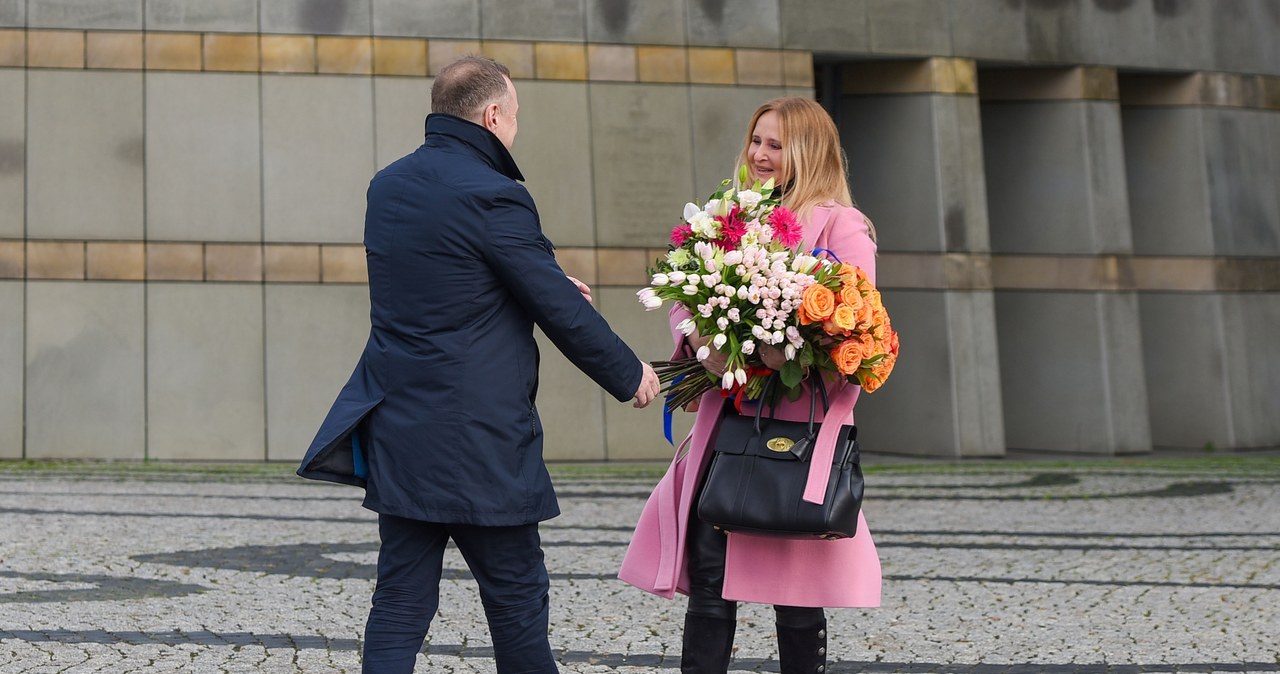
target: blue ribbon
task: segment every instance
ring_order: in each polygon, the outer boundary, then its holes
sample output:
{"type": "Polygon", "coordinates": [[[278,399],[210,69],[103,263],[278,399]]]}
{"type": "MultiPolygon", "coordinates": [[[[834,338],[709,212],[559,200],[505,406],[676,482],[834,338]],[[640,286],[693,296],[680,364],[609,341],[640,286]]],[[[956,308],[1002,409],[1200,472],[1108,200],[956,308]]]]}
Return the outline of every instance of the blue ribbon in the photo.
{"type": "Polygon", "coordinates": [[[367,467],[359,441],[359,431],[357,429],[352,432],[351,436],[353,464],[353,471],[355,477],[363,479],[367,477],[367,467]]]}
{"type": "Polygon", "coordinates": [[[829,249],[823,248],[818,248],[813,251],[812,255],[817,258],[820,254],[825,253],[835,260],[836,263],[843,263],[840,259],[834,252],[829,249]]]}
{"type": "MultiPolygon", "coordinates": [[[[669,404],[673,396],[670,394],[664,398],[663,411],[664,437],[674,447],[673,434],[673,412],[669,404]]],[[[685,375],[679,375],[672,381],[672,386],[682,381],[685,375]]]]}

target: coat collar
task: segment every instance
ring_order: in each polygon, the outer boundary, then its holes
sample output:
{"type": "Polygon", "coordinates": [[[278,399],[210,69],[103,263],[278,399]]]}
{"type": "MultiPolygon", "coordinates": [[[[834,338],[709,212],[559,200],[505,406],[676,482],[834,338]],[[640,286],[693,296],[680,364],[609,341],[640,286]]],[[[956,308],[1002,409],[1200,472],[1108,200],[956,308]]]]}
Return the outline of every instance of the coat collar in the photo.
{"type": "Polygon", "coordinates": [[[439,141],[445,138],[460,142],[489,164],[493,169],[514,180],[523,181],[525,180],[509,151],[494,134],[483,127],[464,119],[441,113],[430,113],[426,119],[426,142],[429,147],[435,145],[434,141],[439,141]]]}

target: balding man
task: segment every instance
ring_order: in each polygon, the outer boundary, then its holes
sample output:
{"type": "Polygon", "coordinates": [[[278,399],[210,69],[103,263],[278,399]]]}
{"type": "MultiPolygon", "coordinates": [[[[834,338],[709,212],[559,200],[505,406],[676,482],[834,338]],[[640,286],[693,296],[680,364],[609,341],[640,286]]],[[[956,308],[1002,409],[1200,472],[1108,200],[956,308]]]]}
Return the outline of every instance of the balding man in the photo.
{"type": "Polygon", "coordinates": [[[541,230],[538,214],[510,152],[517,133],[518,99],[507,68],[487,58],[465,57],[441,70],[434,83],[424,145],[376,174],[368,189],[365,228],[372,324],[369,339],[353,375],[340,393],[297,472],[304,477],[364,486],[364,506],[378,513],[381,542],[377,583],[365,632],[363,672],[381,674],[410,673],[438,606],[443,553],[452,538],[478,582],[500,673],[557,672],[548,643],[548,581],[537,524],[560,513],[543,458],[543,434],[535,404],[539,355],[532,331],[535,322],[566,357],[617,399],[643,407],[658,395],[659,383],[650,366],[639,360],[590,305],[590,289],[564,274],[541,230]]]}

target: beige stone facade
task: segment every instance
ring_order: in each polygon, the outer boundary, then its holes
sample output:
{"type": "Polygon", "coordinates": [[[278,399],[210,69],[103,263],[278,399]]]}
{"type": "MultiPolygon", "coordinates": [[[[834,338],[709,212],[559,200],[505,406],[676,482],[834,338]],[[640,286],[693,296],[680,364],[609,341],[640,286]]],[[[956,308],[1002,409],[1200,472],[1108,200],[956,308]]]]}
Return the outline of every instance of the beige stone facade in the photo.
{"type": "MultiPolygon", "coordinates": [[[[0,458],[291,460],[298,459],[362,349],[368,326],[362,232],[364,190],[372,173],[420,144],[433,74],[459,54],[484,53],[510,66],[523,104],[516,154],[563,267],[595,286],[597,307],[642,356],[664,359],[671,350],[663,316],[645,313],[633,297],[685,201],[705,197],[730,170],[750,114],[761,101],[784,94],[815,96],[834,114],[850,159],[852,191],[880,232],[879,277],[905,351],[892,383],[858,405],[860,434],[868,451],[960,457],[1005,455],[1008,448],[1111,455],[1169,447],[1232,450],[1280,445],[1280,93],[1280,3],[1273,0],[653,0],[356,0],[351,2],[123,0],[0,1],[0,458]]],[[[628,460],[669,458],[657,408],[638,412],[605,396],[545,343],[540,398],[550,460],[628,460]]]]}

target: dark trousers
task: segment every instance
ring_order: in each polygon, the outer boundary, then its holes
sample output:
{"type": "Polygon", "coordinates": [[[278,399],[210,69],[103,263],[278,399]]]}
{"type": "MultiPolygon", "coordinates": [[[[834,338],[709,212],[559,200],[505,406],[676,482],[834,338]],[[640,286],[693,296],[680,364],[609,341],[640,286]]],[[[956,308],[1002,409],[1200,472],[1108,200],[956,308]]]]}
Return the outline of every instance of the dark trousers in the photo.
{"type": "Polygon", "coordinates": [[[497,527],[431,523],[384,515],[378,516],[381,540],[377,583],[365,632],[363,659],[363,674],[405,674],[413,672],[414,662],[438,608],[443,558],[447,541],[452,538],[477,581],[494,648],[498,674],[553,673],[558,672],[548,643],[549,585],[537,524],[497,527]]]}
{"type": "MultiPolygon", "coordinates": [[[[698,499],[696,496],[690,513],[686,538],[687,566],[690,584],[690,591],[687,612],[692,615],[731,621],[736,619],[737,603],[722,598],[724,580],[727,539],[725,534],[699,518],[696,511],[698,499]]],[[[798,607],[775,605],[776,625],[790,628],[806,628],[821,624],[825,619],[824,610],[818,607],[798,607]]],[[[701,484],[697,493],[701,495],[701,484]]]]}

